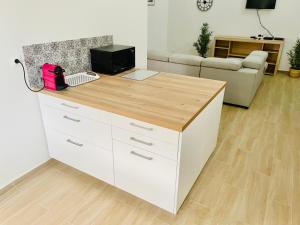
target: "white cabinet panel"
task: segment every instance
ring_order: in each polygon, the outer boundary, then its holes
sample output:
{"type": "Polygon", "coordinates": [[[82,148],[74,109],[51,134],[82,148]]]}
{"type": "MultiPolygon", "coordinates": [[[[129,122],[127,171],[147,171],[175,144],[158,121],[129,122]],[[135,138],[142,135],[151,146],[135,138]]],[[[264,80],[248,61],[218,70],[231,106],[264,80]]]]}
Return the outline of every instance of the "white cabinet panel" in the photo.
{"type": "Polygon", "coordinates": [[[65,111],[58,110],[47,106],[43,106],[42,111],[45,124],[49,127],[60,131],[64,133],[69,134],[73,136],[79,137],[91,143],[110,150],[112,149],[111,126],[103,123],[88,119],[85,117],[65,111]]]}
{"type": "Polygon", "coordinates": [[[217,143],[218,132],[221,115],[223,99],[224,95],[224,91],[221,91],[209,104],[194,120],[186,129],[182,134],[181,141],[181,147],[179,168],[178,179],[177,202],[177,210],[179,209],[195,182],[206,163],[209,158],[213,152],[217,143]]]}
{"type": "Polygon", "coordinates": [[[46,129],[49,150],[50,152],[50,156],[73,167],[77,169],[93,176],[106,182],[110,184],[114,184],[113,167],[113,155],[112,151],[104,150],[97,146],[92,145],[79,138],[67,135],[56,131],[51,129],[46,129]]]}
{"type": "Polygon", "coordinates": [[[160,141],[156,139],[151,138],[119,128],[113,127],[112,129],[113,139],[116,140],[129,144],[136,147],[144,149],[162,156],[176,161],[177,159],[178,149],[178,145],[174,144],[170,144],[166,142],[160,141]]]}
{"type": "Polygon", "coordinates": [[[116,186],[145,200],[171,212],[174,212],[176,173],[176,162],[164,158],[152,153],[131,146],[114,140],[114,156],[115,178],[115,182],[116,186]]]}

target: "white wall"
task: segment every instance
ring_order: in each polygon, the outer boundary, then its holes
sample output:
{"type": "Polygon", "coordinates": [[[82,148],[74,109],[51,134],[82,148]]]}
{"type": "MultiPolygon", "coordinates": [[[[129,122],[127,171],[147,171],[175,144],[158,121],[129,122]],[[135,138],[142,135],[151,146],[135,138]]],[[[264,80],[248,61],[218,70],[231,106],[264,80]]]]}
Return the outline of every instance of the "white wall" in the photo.
{"type": "MultiPolygon", "coordinates": [[[[212,8],[207,12],[203,12],[199,11],[196,5],[196,0],[190,0],[186,1],[178,0],[172,0],[169,5],[168,40],[167,48],[172,51],[191,53],[197,54],[191,44],[198,38],[200,27],[203,22],[208,22],[215,35],[228,35],[251,36],[261,33],[265,34],[264,30],[261,29],[259,25],[255,10],[251,10],[245,9],[246,0],[233,0],[229,1],[215,0],[212,8]]],[[[280,68],[282,70],[288,70],[289,66],[286,54],[285,55],[286,50],[290,49],[294,43],[297,37],[300,37],[300,30],[297,24],[300,19],[299,15],[300,1],[298,0],[277,0],[276,10],[261,10],[261,16],[264,24],[273,32],[275,36],[285,37],[286,39],[285,51],[282,60],[280,68]]],[[[161,15],[164,21],[164,12],[161,15]]],[[[148,37],[152,37],[151,32],[148,37]]],[[[155,24],[151,24],[151,26],[156,26],[155,24]]],[[[149,32],[152,30],[150,27],[149,32]]]]}
{"type": "Polygon", "coordinates": [[[37,98],[35,94],[31,93],[25,88],[20,67],[14,65],[11,60],[21,55],[21,46],[29,44],[80,38],[109,34],[113,34],[115,43],[135,45],[137,49],[137,67],[146,68],[147,28],[147,10],[146,1],[134,0],[129,1],[119,0],[99,0],[75,1],[67,0],[63,1],[55,0],[50,1],[42,0],[29,0],[25,1],[9,0],[1,0],[0,15],[0,74],[1,78],[0,97],[1,106],[0,111],[0,189],[36,166],[48,160],[48,155],[37,98]]]}
{"type": "Polygon", "coordinates": [[[156,6],[149,6],[148,9],[148,49],[154,49],[167,50],[168,32],[168,26],[169,0],[156,0],[155,5],[156,6]]]}

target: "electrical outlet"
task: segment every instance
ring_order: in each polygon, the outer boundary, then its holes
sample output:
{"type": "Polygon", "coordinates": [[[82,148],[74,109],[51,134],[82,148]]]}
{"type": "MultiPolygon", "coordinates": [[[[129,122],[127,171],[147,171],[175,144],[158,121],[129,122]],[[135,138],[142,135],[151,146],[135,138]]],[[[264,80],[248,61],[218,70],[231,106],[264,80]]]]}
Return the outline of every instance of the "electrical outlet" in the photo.
{"type": "Polygon", "coordinates": [[[13,67],[17,66],[16,62],[15,64],[15,59],[19,59],[22,63],[24,63],[24,59],[23,55],[18,55],[10,59],[9,64],[13,67]]]}
{"type": "Polygon", "coordinates": [[[25,60],[23,55],[19,55],[17,59],[18,59],[23,63],[25,63],[25,60]]]}

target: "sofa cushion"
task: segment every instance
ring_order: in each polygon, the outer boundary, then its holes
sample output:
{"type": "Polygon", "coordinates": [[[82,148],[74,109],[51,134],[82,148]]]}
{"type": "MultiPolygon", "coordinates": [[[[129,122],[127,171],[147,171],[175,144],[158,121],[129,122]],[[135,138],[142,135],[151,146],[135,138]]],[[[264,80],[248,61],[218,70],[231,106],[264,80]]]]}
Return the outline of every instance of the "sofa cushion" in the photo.
{"type": "Polygon", "coordinates": [[[153,60],[168,62],[169,62],[169,59],[170,53],[165,51],[152,50],[148,50],[148,59],[153,60]]]}
{"type": "Polygon", "coordinates": [[[259,56],[264,58],[264,60],[267,60],[268,56],[268,52],[264,51],[260,51],[256,50],[258,51],[254,51],[249,54],[252,56],[259,56]]]}
{"type": "Polygon", "coordinates": [[[223,58],[209,57],[211,58],[207,58],[203,59],[202,64],[203,67],[215,68],[220,69],[238,71],[242,66],[242,62],[240,59],[230,58],[223,58]]]}
{"type": "Polygon", "coordinates": [[[238,72],[246,74],[257,74],[258,72],[258,70],[257,69],[245,68],[241,68],[238,72]]]}
{"type": "Polygon", "coordinates": [[[244,59],[242,64],[243,66],[243,67],[255,69],[259,70],[260,69],[265,66],[265,61],[264,57],[255,55],[250,55],[248,56],[244,59]]]}
{"type": "Polygon", "coordinates": [[[170,62],[174,63],[187,65],[194,66],[199,66],[199,68],[203,59],[202,57],[194,55],[182,54],[178,54],[178,53],[176,54],[172,54],[169,59],[170,62]]]}

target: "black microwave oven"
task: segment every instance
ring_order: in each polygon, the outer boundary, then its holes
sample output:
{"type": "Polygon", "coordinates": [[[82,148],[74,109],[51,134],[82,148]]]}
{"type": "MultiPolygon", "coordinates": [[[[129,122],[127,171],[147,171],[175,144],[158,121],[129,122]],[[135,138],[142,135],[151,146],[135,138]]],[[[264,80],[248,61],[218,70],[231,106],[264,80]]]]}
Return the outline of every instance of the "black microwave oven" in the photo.
{"type": "Polygon", "coordinates": [[[91,56],[91,61],[92,71],[99,73],[114,75],[130,69],[135,67],[135,47],[119,45],[110,45],[105,47],[95,48],[90,50],[91,56]]]}

